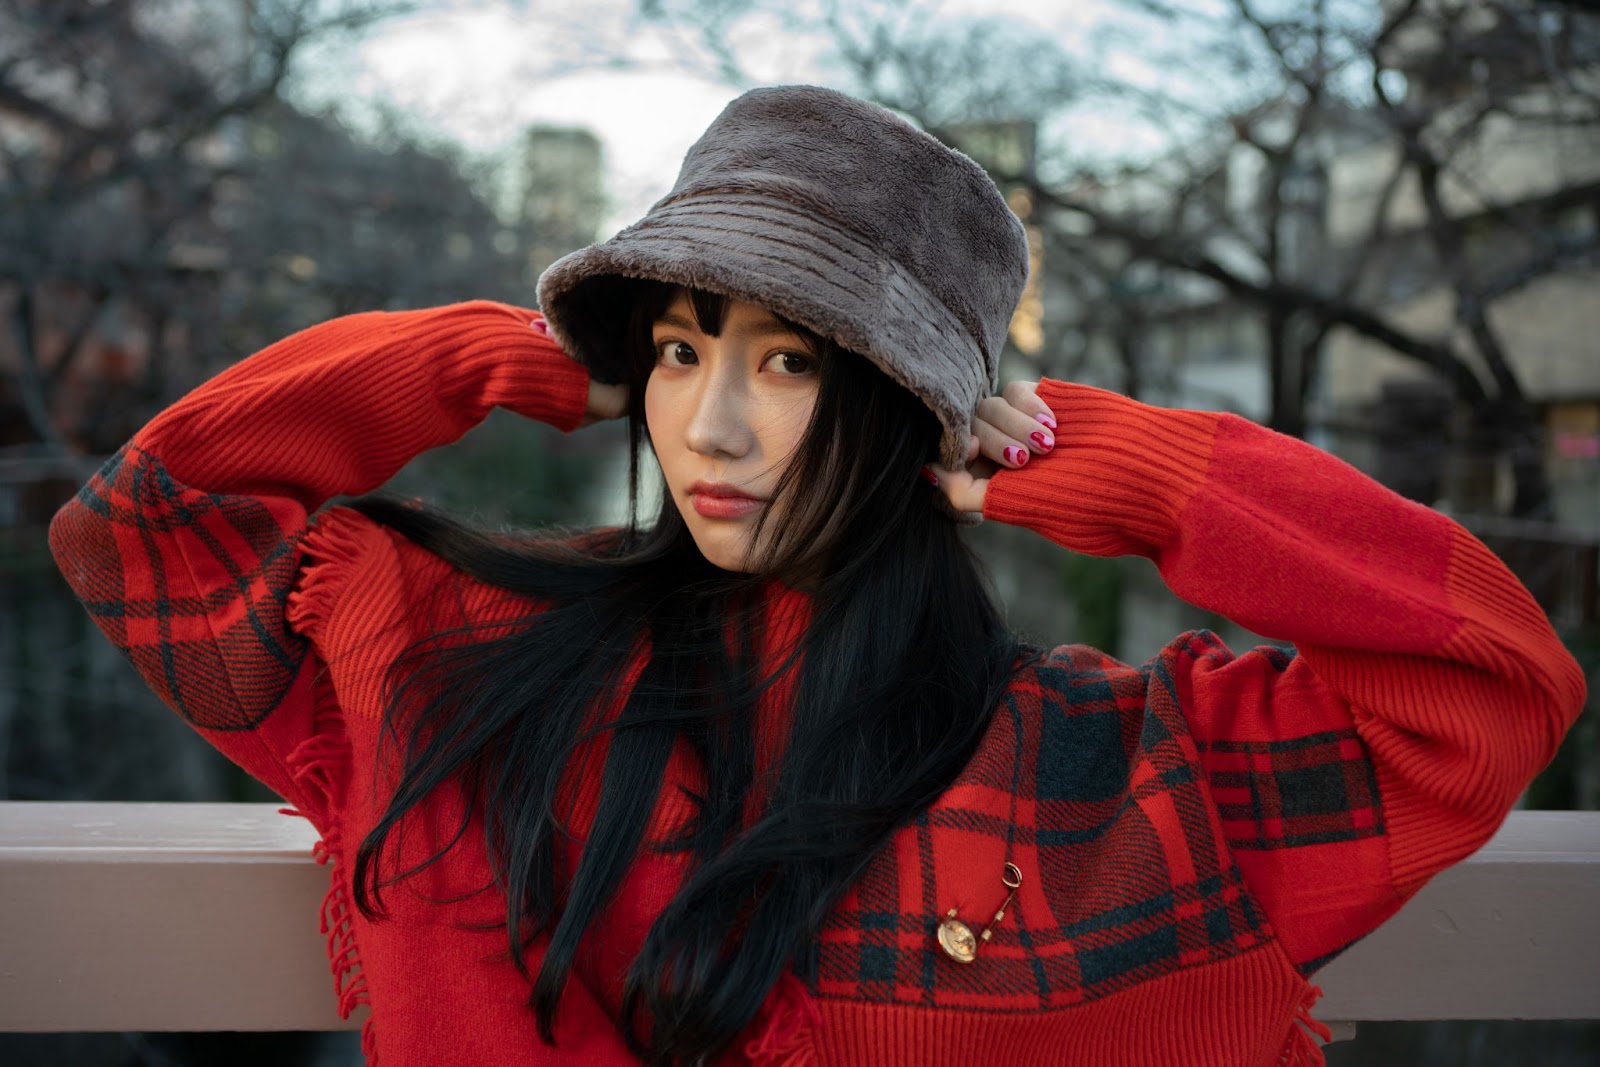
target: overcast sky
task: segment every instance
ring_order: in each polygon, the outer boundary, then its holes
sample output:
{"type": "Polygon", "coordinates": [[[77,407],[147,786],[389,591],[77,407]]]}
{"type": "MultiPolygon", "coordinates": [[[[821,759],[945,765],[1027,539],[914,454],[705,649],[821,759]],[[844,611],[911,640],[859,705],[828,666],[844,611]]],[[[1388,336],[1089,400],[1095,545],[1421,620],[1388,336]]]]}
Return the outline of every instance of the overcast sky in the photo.
{"type": "MultiPolygon", "coordinates": [[[[392,20],[359,39],[309,53],[302,65],[301,92],[308,103],[334,100],[352,116],[374,101],[400,108],[423,128],[482,154],[505,150],[528,124],[540,122],[590,127],[601,139],[606,155],[611,230],[632,221],[669,188],[685,150],[740,88],[716,81],[692,42],[634,17],[634,0],[444,0],[408,17],[392,20]],[[629,69],[618,69],[608,61],[621,55],[629,69]]],[[[742,26],[739,57],[763,84],[804,81],[840,86],[840,75],[825,62],[826,42],[806,40],[753,21],[742,26]]],[[[1027,22],[1069,47],[1085,44],[1107,9],[1105,0],[1025,0],[1009,3],[944,0],[923,6],[944,15],[1001,14],[1027,22]]],[[[1074,135],[1114,147],[1129,137],[1128,126],[1113,115],[1077,115],[1074,135]]]]}

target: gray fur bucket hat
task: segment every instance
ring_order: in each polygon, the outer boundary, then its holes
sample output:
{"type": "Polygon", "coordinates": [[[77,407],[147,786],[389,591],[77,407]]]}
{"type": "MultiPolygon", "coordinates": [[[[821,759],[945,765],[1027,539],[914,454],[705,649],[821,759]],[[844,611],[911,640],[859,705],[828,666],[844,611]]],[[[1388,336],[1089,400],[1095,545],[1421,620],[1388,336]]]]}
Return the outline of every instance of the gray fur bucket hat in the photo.
{"type": "Polygon", "coordinates": [[[879,106],[813,85],[754,89],[733,100],[688,152],[675,185],[641,220],[610,239],[562,257],[541,275],[537,293],[553,337],[600,381],[617,382],[625,376],[624,333],[628,319],[616,302],[628,279],[653,279],[712,291],[757,303],[869,359],[931,407],[944,427],[939,460],[948,467],[964,466],[971,417],[978,401],[995,389],[1000,352],[1028,274],[1025,231],[994,183],[978,164],[879,106]]]}

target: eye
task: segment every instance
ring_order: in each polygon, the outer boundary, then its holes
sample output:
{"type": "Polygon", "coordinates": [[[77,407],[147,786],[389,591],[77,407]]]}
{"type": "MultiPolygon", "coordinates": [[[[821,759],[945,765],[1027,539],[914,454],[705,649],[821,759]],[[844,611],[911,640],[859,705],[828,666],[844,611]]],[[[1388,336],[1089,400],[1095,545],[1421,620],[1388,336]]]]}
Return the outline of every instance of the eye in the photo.
{"type": "Polygon", "coordinates": [[[812,372],[816,366],[816,359],[811,355],[801,352],[780,352],[771,357],[767,364],[779,374],[788,375],[804,375],[812,372]]]}
{"type": "Polygon", "coordinates": [[[698,364],[698,357],[693,348],[683,342],[670,340],[657,343],[657,364],[668,366],[686,366],[698,364]]]}

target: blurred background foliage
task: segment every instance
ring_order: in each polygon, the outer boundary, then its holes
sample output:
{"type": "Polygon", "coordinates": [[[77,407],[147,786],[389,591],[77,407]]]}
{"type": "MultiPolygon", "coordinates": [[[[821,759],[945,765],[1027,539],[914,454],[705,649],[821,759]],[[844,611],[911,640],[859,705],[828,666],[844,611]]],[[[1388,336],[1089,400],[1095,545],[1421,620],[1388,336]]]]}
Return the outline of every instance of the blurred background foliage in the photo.
{"type": "MultiPolygon", "coordinates": [[[[567,19],[536,3],[393,3],[369,0],[0,0],[0,783],[0,798],[134,800],[267,799],[163,709],[91,626],[53,570],[42,542],[50,515],[135,428],[199,381],[275,339],[333,315],[486,298],[527,304],[545,265],[602,235],[611,204],[600,138],[582,126],[520,128],[500,152],[471,151],[396,106],[342,101],[336,47],[422,10],[502,7],[525,19],[531,48],[552,40],[550,71],[627,69],[649,33],[671,42],[661,62],[735,93],[770,80],[774,41],[805,48],[819,80],[891,106],[987,166],[1028,228],[1034,269],[1004,357],[1004,376],[1082,379],[1158,404],[1232,410],[1331,450],[1421,503],[1450,511],[1486,539],[1531,587],[1595,680],[1600,669],[1600,332],[1600,14],[1583,0],[1105,0],[1077,34],[1044,32],[1038,19],[910,0],[622,0],[567,19]]],[[[613,520],[619,514],[623,437],[612,427],[567,436],[499,414],[456,446],[419,458],[390,487],[488,523],[528,527],[613,520]]],[[[1258,639],[1170,597],[1147,562],[1073,557],[1022,531],[987,524],[973,533],[1017,627],[1040,642],[1083,641],[1140,660],[1184,628],[1217,627],[1237,646],[1258,639]]],[[[1593,1025],[1387,1024],[1327,1050],[1330,1064],[1594,1063],[1600,1051],[1593,1025]]],[[[139,1063],[356,1062],[345,1034],[229,1043],[222,1037],[79,1035],[59,1041],[0,1036],[5,1062],[139,1063]]],[[[1524,801],[1534,807],[1600,809],[1600,716],[1592,706],[1524,801]]],[[[677,160],[661,162],[663,192],[677,160]]]]}

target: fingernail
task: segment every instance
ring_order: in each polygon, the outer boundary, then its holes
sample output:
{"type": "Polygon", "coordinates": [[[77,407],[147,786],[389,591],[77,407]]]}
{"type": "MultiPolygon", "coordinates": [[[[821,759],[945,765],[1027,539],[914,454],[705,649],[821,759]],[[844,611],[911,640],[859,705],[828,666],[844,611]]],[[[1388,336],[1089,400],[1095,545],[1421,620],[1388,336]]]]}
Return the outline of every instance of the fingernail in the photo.
{"type": "Polygon", "coordinates": [[[1054,448],[1054,439],[1049,435],[1041,431],[1030,433],[1030,438],[1039,449],[1043,452],[1048,452],[1054,448]]]}
{"type": "Polygon", "coordinates": [[[1026,450],[1013,446],[1006,446],[1003,452],[1004,458],[1009,462],[1018,467],[1026,465],[1029,455],[1026,450]]]}
{"type": "Polygon", "coordinates": [[[541,318],[530,321],[531,327],[540,332],[548,335],[549,331],[545,320],[541,318]]]}
{"type": "Polygon", "coordinates": [[[929,484],[934,487],[938,487],[939,481],[936,475],[928,467],[923,467],[920,471],[921,477],[929,484]]]}
{"type": "Polygon", "coordinates": [[[1040,422],[1053,432],[1057,427],[1057,422],[1051,415],[1043,413],[1039,413],[1035,415],[1036,420],[1040,422]]]}

